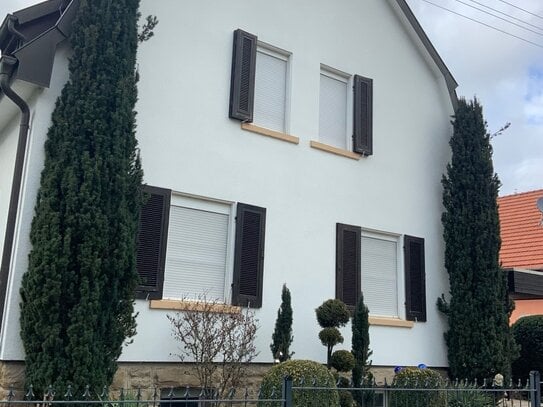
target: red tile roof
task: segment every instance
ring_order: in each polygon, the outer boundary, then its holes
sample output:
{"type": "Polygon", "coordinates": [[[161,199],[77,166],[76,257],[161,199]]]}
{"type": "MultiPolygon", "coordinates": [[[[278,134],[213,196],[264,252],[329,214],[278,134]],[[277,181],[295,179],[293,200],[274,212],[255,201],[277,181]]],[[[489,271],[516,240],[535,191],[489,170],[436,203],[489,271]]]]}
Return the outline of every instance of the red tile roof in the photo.
{"type": "Polygon", "coordinates": [[[538,198],[543,197],[543,189],[539,190],[505,196],[498,199],[502,243],[500,253],[500,258],[503,267],[512,267],[535,270],[543,270],[543,235],[542,214],[538,209],[536,205],[538,198]]]}

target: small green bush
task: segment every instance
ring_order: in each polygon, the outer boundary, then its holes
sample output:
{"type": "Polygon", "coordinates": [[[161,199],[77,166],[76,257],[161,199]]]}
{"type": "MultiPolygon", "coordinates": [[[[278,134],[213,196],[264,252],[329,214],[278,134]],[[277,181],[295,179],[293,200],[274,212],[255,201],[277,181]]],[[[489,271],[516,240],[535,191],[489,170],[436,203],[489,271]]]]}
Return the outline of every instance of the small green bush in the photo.
{"type": "Polygon", "coordinates": [[[331,366],[339,372],[345,372],[349,371],[353,369],[355,365],[355,360],[353,355],[350,351],[344,350],[338,350],[333,353],[331,357],[331,366]]]}
{"type": "MultiPolygon", "coordinates": [[[[292,377],[294,384],[299,386],[302,380],[305,387],[322,387],[331,389],[329,390],[297,390],[293,391],[293,405],[296,407],[303,407],[320,405],[334,407],[339,407],[339,396],[333,375],[326,367],[316,362],[307,360],[290,360],[273,366],[264,377],[261,386],[260,399],[267,399],[271,397],[272,392],[279,398],[281,394],[283,381],[285,376],[292,377]]],[[[266,402],[260,401],[258,407],[276,407],[280,406],[280,402],[266,402]]]]}
{"type": "MultiPolygon", "coordinates": [[[[418,368],[404,368],[397,373],[392,384],[392,388],[421,389],[431,389],[442,388],[444,385],[443,377],[437,372],[431,369],[426,368],[422,369],[418,368]]],[[[435,391],[391,391],[389,407],[418,406],[423,406],[442,407],[446,405],[445,392],[435,391]]]]}
{"type": "Polygon", "coordinates": [[[350,318],[350,314],[345,304],[341,300],[335,299],[329,299],[317,308],[316,311],[317,320],[320,326],[324,328],[341,327],[348,323],[350,318]]]}
{"type": "Polygon", "coordinates": [[[515,380],[521,379],[524,382],[529,376],[530,371],[535,370],[543,372],[543,315],[535,315],[523,317],[516,321],[511,328],[513,336],[517,344],[520,345],[520,356],[512,363],[512,369],[515,380]]]}
{"type": "Polygon", "coordinates": [[[490,393],[486,393],[482,391],[478,391],[472,386],[462,386],[460,391],[454,390],[447,392],[448,406],[451,407],[489,407],[494,406],[494,399],[490,393]]]}

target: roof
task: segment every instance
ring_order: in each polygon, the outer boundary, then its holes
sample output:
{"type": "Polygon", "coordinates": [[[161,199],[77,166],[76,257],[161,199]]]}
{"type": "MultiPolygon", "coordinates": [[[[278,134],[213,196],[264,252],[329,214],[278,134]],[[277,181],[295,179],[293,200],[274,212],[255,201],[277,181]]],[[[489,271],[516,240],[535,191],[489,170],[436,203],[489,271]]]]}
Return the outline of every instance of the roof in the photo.
{"type": "Polygon", "coordinates": [[[503,267],[536,270],[543,270],[543,235],[542,214],[537,207],[537,199],[543,197],[543,189],[510,195],[498,198],[499,212],[501,231],[501,237],[502,241],[500,253],[500,258],[503,267]]]}

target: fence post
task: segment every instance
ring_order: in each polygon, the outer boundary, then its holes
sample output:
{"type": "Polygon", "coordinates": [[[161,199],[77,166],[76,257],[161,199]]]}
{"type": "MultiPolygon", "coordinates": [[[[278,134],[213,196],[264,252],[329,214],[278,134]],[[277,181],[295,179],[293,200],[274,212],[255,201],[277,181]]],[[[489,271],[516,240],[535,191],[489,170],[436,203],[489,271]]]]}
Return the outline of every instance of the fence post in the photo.
{"type": "Polygon", "coordinates": [[[535,407],[539,407],[541,403],[541,384],[540,373],[537,371],[530,371],[530,392],[531,406],[535,407]]]}
{"type": "Polygon", "coordinates": [[[292,377],[290,376],[285,376],[284,378],[282,391],[283,407],[291,407],[293,406],[292,399],[292,390],[293,384],[292,377]]]}

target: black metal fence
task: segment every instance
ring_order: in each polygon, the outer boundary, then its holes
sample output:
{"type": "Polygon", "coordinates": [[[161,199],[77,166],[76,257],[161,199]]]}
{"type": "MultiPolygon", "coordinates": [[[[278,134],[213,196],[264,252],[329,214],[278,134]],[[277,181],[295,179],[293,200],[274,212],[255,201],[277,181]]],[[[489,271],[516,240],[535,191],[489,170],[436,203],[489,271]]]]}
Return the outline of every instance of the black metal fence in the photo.
{"type": "Polygon", "coordinates": [[[541,382],[539,372],[531,372],[529,380],[524,383],[510,383],[504,387],[499,387],[494,384],[460,381],[440,383],[424,382],[399,383],[395,382],[378,384],[374,382],[364,384],[360,387],[337,388],[319,387],[312,380],[295,382],[290,378],[285,378],[281,387],[264,398],[262,393],[245,389],[241,391],[230,390],[227,394],[219,395],[214,391],[191,388],[143,389],[109,391],[105,388],[99,393],[94,393],[88,388],[80,394],[73,394],[70,388],[60,394],[50,387],[42,396],[36,396],[31,387],[26,393],[10,390],[5,399],[0,401],[0,407],[63,407],[84,405],[106,407],[219,407],[223,406],[268,407],[339,407],[339,400],[355,400],[364,407],[541,407],[541,382]]]}

